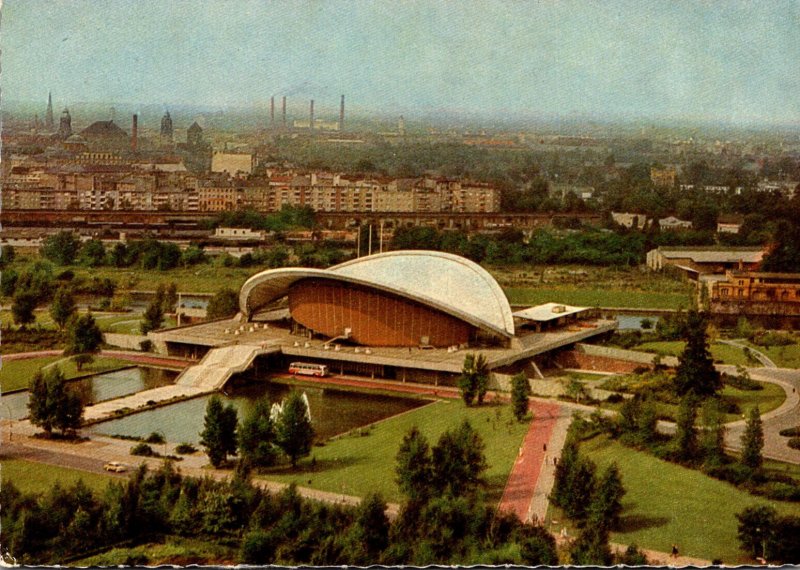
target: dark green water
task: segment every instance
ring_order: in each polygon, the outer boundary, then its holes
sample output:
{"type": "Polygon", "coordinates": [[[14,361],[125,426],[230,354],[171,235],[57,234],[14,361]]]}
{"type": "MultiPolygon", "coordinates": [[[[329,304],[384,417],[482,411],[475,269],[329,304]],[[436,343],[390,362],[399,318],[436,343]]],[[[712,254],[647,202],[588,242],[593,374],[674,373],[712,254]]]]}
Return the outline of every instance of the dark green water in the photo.
{"type": "MultiPolygon", "coordinates": [[[[116,371],[103,373],[67,383],[70,389],[78,392],[86,404],[99,402],[174,383],[178,373],[174,371],[144,367],[136,367],[116,371]]],[[[28,409],[29,391],[24,391],[0,396],[2,418],[21,419],[28,416],[28,409]]]]}
{"type": "MultiPolygon", "coordinates": [[[[423,405],[427,401],[408,398],[381,396],[304,386],[293,388],[306,393],[309,401],[311,416],[318,440],[324,440],[341,433],[423,405]]],[[[175,443],[185,442],[199,444],[207,402],[210,396],[205,396],[94,425],[90,428],[94,433],[113,434],[145,437],[156,430],[162,432],[168,441],[175,443]]],[[[271,404],[284,398],[293,387],[271,383],[264,379],[263,383],[248,385],[220,395],[224,403],[233,403],[241,420],[257,399],[267,395],[271,404]]]]}

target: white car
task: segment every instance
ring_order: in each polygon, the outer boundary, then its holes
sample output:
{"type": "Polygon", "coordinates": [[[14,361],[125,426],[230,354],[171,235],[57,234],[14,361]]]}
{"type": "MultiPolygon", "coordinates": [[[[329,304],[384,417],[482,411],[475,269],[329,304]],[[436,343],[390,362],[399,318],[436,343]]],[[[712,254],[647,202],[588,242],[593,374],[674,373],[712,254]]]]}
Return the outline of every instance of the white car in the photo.
{"type": "Polygon", "coordinates": [[[105,464],[104,467],[105,470],[110,472],[121,473],[127,471],[127,466],[119,462],[113,461],[105,464]]]}

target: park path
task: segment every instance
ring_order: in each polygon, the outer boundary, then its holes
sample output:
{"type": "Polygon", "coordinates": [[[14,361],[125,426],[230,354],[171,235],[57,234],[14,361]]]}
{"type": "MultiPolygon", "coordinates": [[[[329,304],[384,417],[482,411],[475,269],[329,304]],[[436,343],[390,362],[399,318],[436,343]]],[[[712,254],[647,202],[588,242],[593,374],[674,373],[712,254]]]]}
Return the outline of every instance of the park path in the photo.
{"type": "MultiPolygon", "coordinates": [[[[178,357],[152,354],[139,352],[118,350],[102,350],[99,355],[103,356],[122,359],[143,364],[173,368],[185,368],[195,363],[194,361],[178,357]]],[[[63,350],[45,350],[43,351],[38,351],[0,355],[0,361],[11,361],[22,360],[52,356],[63,356],[63,350]]]]}
{"type": "Polygon", "coordinates": [[[521,521],[531,520],[530,509],[538,481],[549,452],[551,454],[558,451],[548,448],[560,408],[557,404],[532,400],[527,407],[533,416],[514,465],[509,475],[498,509],[503,512],[514,512],[521,521]]]}

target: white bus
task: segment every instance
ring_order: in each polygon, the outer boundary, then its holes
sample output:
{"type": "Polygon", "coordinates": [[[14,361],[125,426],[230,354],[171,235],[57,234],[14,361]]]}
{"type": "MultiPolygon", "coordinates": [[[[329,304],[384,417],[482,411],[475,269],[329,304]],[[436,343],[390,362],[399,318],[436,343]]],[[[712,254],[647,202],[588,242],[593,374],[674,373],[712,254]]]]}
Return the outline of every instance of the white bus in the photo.
{"type": "Polygon", "coordinates": [[[295,362],[290,364],[288,370],[290,374],[299,375],[307,375],[311,376],[324,377],[328,375],[328,369],[327,365],[299,362],[295,362]]]}

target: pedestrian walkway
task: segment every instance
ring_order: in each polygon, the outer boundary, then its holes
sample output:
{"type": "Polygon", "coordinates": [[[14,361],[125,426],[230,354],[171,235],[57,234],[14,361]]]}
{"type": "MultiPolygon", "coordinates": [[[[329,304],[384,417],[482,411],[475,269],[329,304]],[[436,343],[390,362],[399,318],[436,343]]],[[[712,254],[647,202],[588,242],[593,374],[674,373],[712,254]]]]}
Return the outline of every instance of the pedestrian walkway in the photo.
{"type": "Polygon", "coordinates": [[[176,385],[180,386],[197,388],[203,391],[212,391],[221,389],[228,380],[236,373],[243,372],[247,370],[257,356],[280,351],[280,347],[276,345],[271,347],[247,345],[230,345],[217,348],[212,348],[199,363],[186,369],[176,380],[176,385]]]}
{"type": "Polygon", "coordinates": [[[542,466],[539,476],[536,481],[533,495],[526,520],[545,520],[549,503],[549,497],[554,485],[556,464],[565,443],[569,426],[572,420],[572,410],[564,406],[558,406],[557,415],[548,445],[548,456],[542,466]]]}
{"type": "Polygon", "coordinates": [[[511,471],[498,509],[503,512],[514,512],[520,520],[525,521],[530,519],[530,509],[536,488],[536,484],[540,476],[544,463],[552,456],[553,450],[548,448],[553,430],[556,425],[560,407],[554,403],[538,401],[529,401],[529,409],[533,416],[516,461],[511,471]]]}

